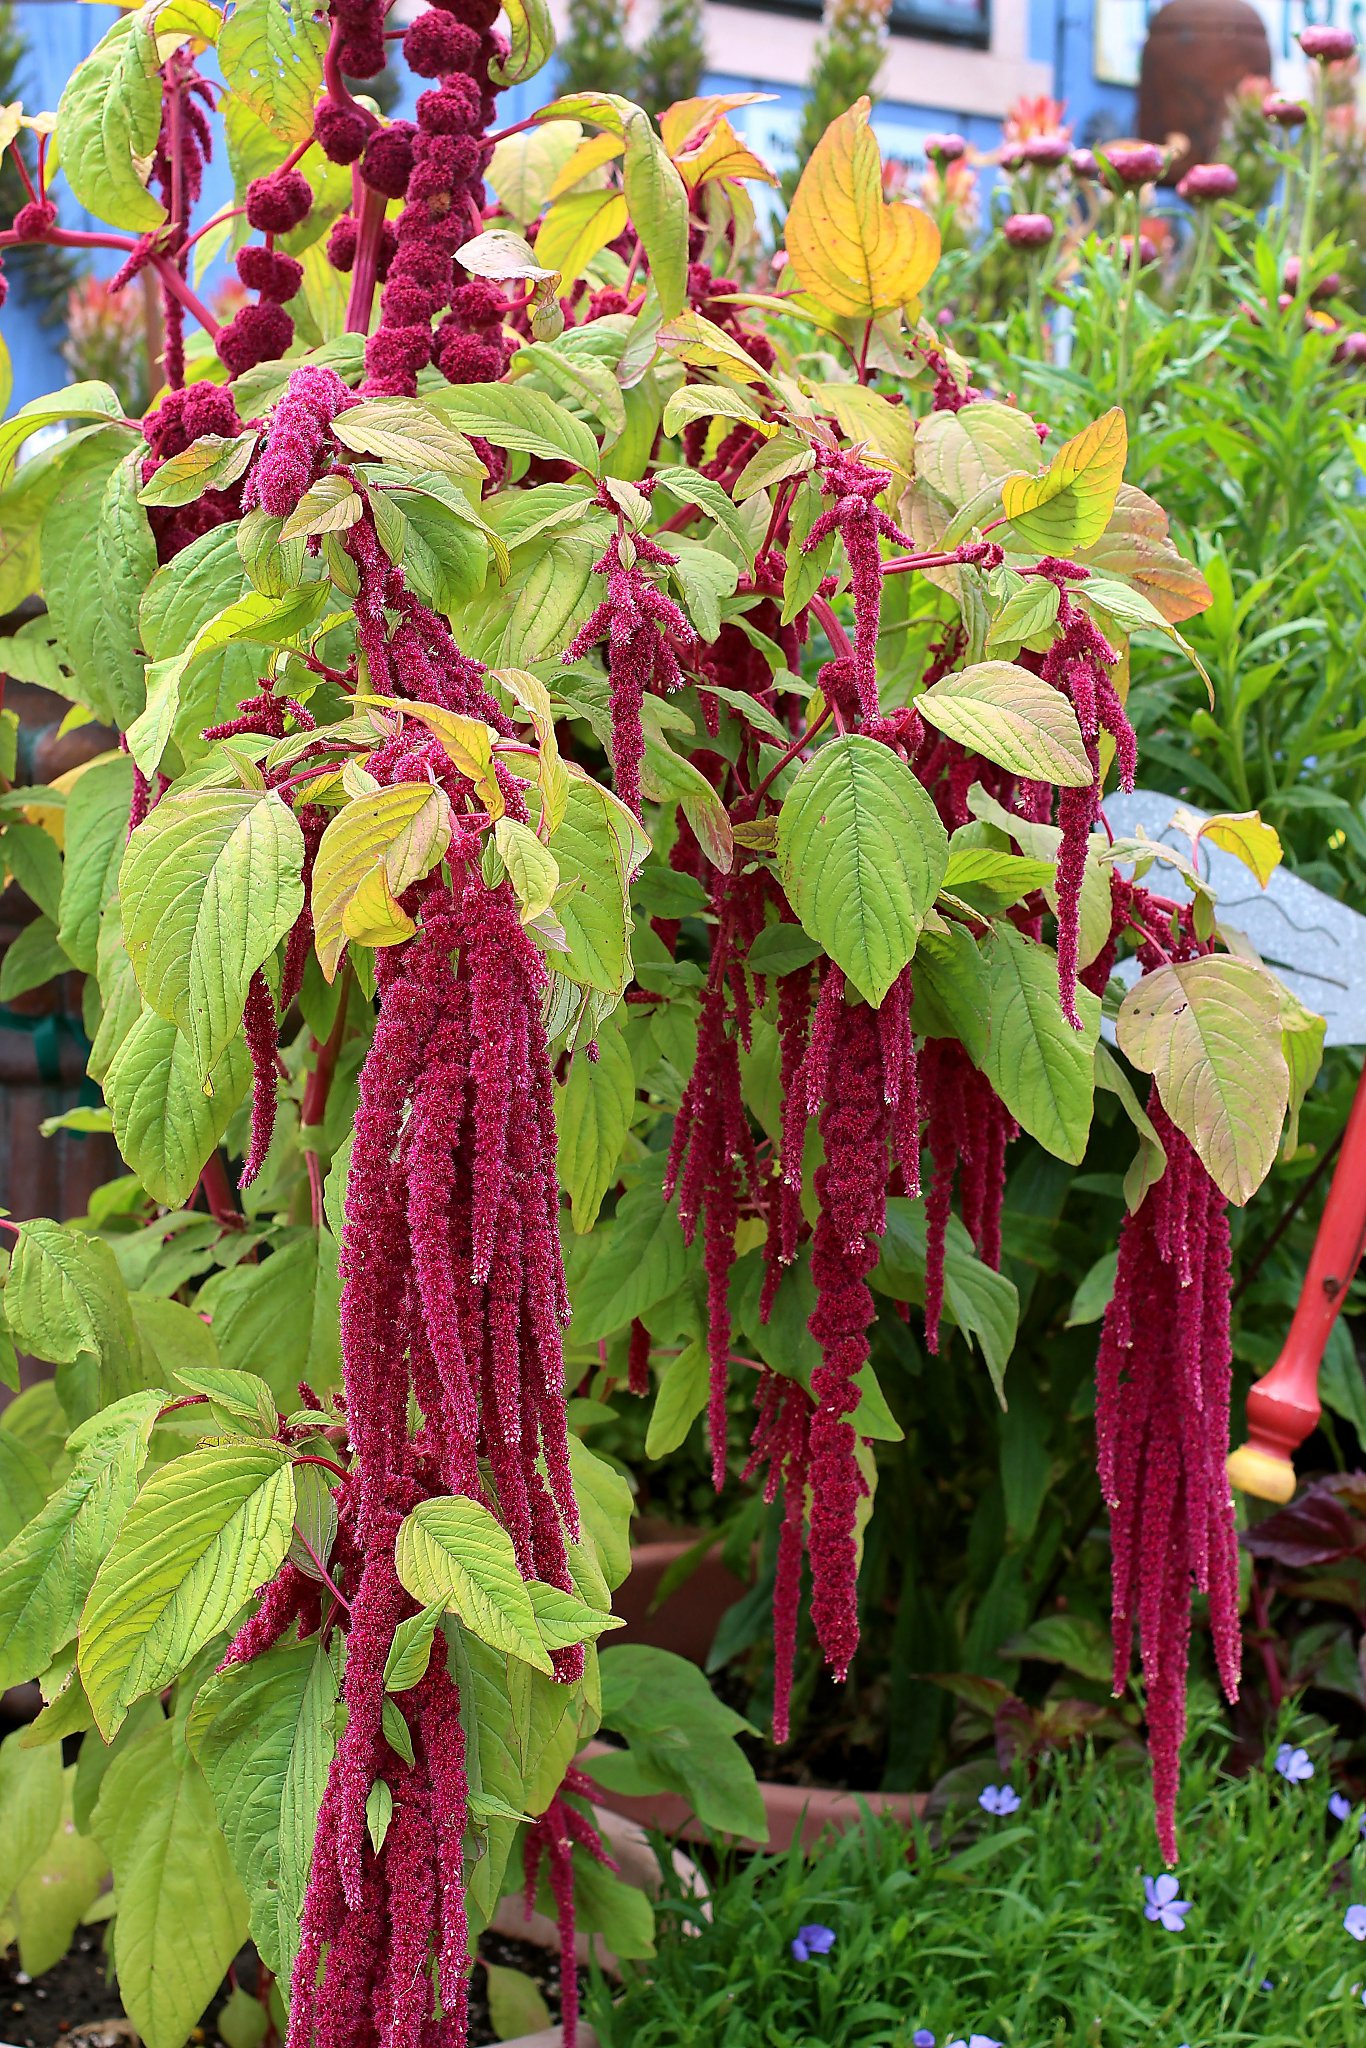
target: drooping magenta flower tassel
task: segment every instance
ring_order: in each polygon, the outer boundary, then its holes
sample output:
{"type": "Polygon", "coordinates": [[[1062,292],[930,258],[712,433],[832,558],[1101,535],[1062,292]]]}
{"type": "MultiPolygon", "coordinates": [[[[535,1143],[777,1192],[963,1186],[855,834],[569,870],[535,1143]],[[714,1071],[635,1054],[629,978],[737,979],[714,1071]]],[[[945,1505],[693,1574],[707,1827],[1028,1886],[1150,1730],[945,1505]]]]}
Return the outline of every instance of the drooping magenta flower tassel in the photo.
{"type": "Polygon", "coordinates": [[[1167,1154],[1166,1171],[1122,1227],[1114,1295],[1105,1317],[1097,1366],[1098,1474],[1111,1517],[1115,1693],[1126,1685],[1135,1633],[1146,1686],[1149,1737],[1159,1843],[1168,1862],[1176,1859],[1175,1808],[1185,1717],[1192,1592],[1207,1593],[1216,1666],[1227,1698],[1237,1698],[1241,1653],[1235,1516],[1227,1474],[1231,1357],[1229,1323],[1230,1245],[1226,1202],[1185,1137],[1171,1124],[1154,1087],[1147,1107],[1167,1154]]]}

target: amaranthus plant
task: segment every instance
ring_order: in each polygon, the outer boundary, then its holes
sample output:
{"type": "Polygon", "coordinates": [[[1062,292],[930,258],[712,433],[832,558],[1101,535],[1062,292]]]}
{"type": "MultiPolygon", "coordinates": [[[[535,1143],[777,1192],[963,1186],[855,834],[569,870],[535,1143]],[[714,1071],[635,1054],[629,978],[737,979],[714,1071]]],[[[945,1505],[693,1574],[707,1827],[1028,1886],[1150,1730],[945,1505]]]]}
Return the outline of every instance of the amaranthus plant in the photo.
{"type": "MultiPolygon", "coordinates": [[[[1073,1164],[1086,1148],[1097,1081],[1124,1101],[1138,1138],[1118,1287],[1101,1354],[1102,1476],[1115,1512],[1118,1671],[1136,1625],[1149,1688],[1161,1832],[1168,1853],[1193,1588],[1209,1591],[1227,1682],[1237,1676],[1228,1438],[1226,1204],[1251,1196],[1315,1067],[1316,1032],[1264,968],[1227,948],[1207,891],[1179,904],[1148,887],[1151,848],[1108,841],[1104,790],[1134,776],[1125,637],[1177,625],[1209,600],[1152,499],[1124,484],[1125,419],[1113,409],[1055,448],[1046,423],[975,389],[919,312],[940,248],[930,217],[884,192],[865,99],[828,128],[791,203],[777,291],[742,290],[763,166],[731,129],[732,96],[646,112],[611,94],[576,93],[499,134],[496,96],[545,60],[551,34],[534,0],[454,0],[388,32],[382,0],[287,12],[274,0],[155,0],[115,24],[38,132],[31,196],[0,243],[103,246],[163,298],[165,387],[141,422],[105,384],[71,385],[0,427],[8,468],[39,426],[68,431],[4,485],[4,608],[40,589],[47,607],[3,656],[118,732],[117,744],[53,788],[8,791],[0,849],[39,909],[21,966],[86,974],[91,1069],[128,1170],[81,1220],[15,1223],[4,1303],[15,1344],[57,1368],[9,1409],[0,1449],[15,1504],[0,1565],[0,1684],[37,1677],[47,1703],[11,1768],[50,1803],[26,1833],[37,1869],[70,1801],[87,1897],[114,1870],[113,1964],[150,2048],[178,2048],[247,1930],[287,1993],[292,2044],[462,2042],[473,1944],[505,1894],[542,1895],[562,1929],[608,1924],[618,1954],[648,1946],[648,1919],[604,1865],[576,1756],[601,1721],[633,1737],[631,1757],[588,1765],[627,1789],[686,1788],[712,1826],[762,1829],[726,1710],[598,1642],[628,1563],[629,1484],[583,1441],[619,1394],[653,1396],[671,1431],[706,1409],[717,1481],[743,1465],[780,1521],[773,1723],[784,1733],[805,1577],[822,1656],[842,1676],[859,1645],[858,1564],[890,1413],[869,1361],[876,1308],[975,1336],[1001,1389],[1015,1294],[997,1266],[1004,1161],[1018,1130],[1073,1164]],[[220,327],[192,283],[199,236],[230,250],[248,302],[220,327]],[[412,121],[383,121],[364,93],[399,46],[424,85],[412,121]],[[240,203],[196,225],[202,168],[222,125],[240,203]],[[55,151],[70,189],[109,229],[64,230],[47,173],[55,151]],[[1150,1103],[1099,1039],[1103,998],[1150,1103]],[[1109,975],[1122,949],[1144,970],[1123,1002],[1109,975]],[[912,583],[933,639],[902,637],[912,583]],[[80,1757],[65,1793],[55,1744],[74,1737],[80,1757]],[[216,44],[222,93],[197,67],[216,44]]],[[[1201,828],[1263,863],[1255,818],[1201,828]]],[[[15,1880],[19,1935],[36,1944],[26,1869],[15,1880]]]]}

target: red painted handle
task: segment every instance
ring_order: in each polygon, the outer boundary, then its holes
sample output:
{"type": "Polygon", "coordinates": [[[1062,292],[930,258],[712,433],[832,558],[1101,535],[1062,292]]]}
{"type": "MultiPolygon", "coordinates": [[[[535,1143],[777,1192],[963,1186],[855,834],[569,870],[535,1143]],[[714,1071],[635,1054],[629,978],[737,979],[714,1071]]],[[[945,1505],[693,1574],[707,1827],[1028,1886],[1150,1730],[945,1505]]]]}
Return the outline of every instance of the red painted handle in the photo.
{"type": "Polygon", "coordinates": [[[1294,1317],[1278,1362],[1250,1389],[1247,1400],[1249,1443],[1230,1457],[1230,1476],[1234,1484],[1268,1499],[1289,1500],[1295,1486],[1292,1455],[1316,1427],[1321,1411],[1317,1390],[1319,1368],[1328,1338],[1366,1244],[1366,1073],[1363,1069],[1294,1317]]]}

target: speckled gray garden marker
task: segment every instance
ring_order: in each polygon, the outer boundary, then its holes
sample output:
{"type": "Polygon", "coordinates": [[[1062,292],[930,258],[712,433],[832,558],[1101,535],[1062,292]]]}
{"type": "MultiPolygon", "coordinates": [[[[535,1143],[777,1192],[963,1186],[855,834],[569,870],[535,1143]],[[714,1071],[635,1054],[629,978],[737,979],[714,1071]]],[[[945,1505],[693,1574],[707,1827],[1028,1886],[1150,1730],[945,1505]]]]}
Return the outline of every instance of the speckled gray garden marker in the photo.
{"type": "MultiPolygon", "coordinates": [[[[1217,895],[1220,922],[1245,934],[1262,959],[1303,1003],[1326,1019],[1326,1045],[1366,1044],[1366,918],[1305,882],[1281,865],[1263,890],[1250,870],[1234,855],[1201,841],[1197,850],[1198,867],[1217,895]]],[[[1189,835],[1171,825],[1180,809],[1201,820],[1212,814],[1164,793],[1141,789],[1106,798],[1104,812],[1115,838],[1134,836],[1140,829],[1149,839],[1169,844],[1190,858],[1189,835]]],[[[1149,872],[1148,885],[1176,902],[1187,902],[1192,891],[1177,871],[1158,865],[1149,872]]],[[[1137,978],[1137,962],[1130,957],[1116,971],[1128,983],[1137,978]]]]}

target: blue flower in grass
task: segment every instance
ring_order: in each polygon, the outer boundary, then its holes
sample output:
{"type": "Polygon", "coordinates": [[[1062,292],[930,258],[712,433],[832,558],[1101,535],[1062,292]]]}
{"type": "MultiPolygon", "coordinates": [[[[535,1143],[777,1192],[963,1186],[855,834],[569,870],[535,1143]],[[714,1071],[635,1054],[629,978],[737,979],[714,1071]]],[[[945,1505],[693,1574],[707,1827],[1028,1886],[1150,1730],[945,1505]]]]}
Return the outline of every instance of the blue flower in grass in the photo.
{"type": "Polygon", "coordinates": [[[1289,1784],[1302,1783],[1313,1777],[1315,1768],[1306,1750],[1301,1747],[1295,1747],[1288,1743],[1282,1743],[1278,1750],[1275,1759],[1275,1768],[1289,1784]]]}
{"type": "Polygon", "coordinates": [[[1008,1817],[1019,1809],[1021,1801],[1017,1792],[1009,1785],[989,1785],[980,1793],[978,1803],[987,1813],[997,1817],[1008,1817]]]}
{"type": "Polygon", "coordinates": [[[1191,1907],[1191,1902],[1178,1898],[1179,1886],[1177,1878],[1170,1873],[1163,1873],[1156,1878],[1145,1875],[1143,1881],[1146,1898],[1144,1913],[1147,1920],[1161,1924],[1168,1932],[1179,1933],[1184,1931],[1185,1917],[1191,1907]]]}
{"type": "Polygon", "coordinates": [[[790,1945],[793,1956],[800,1962],[806,1962],[816,1957],[828,1954],[835,1944],[836,1937],[835,1930],[817,1923],[802,1925],[790,1945]]]}
{"type": "Polygon", "coordinates": [[[948,2043],[946,2048],[1003,2048],[1003,2044],[983,2034],[973,2033],[967,2042],[959,2040],[948,2043]]]}
{"type": "Polygon", "coordinates": [[[1360,1942],[1366,1941],[1366,1905],[1353,1904],[1348,1907],[1343,1923],[1345,1930],[1352,1938],[1360,1942]]]}
{"type": "Polygon", "coordinates": [[[1331,1817],[1340,1824],[1348,1820],[1352,1811],[1352,1802],[1343,1792],[1333,1792],[1328,1801],[1328,1811],[1331,1817]]]}
{"type": "Polygon", "coordinates": [[[930,2030],[925,2028],[918,2028],[912,2036],[912,2048],[936,2048],[936,2038],[930,2030]]]}

